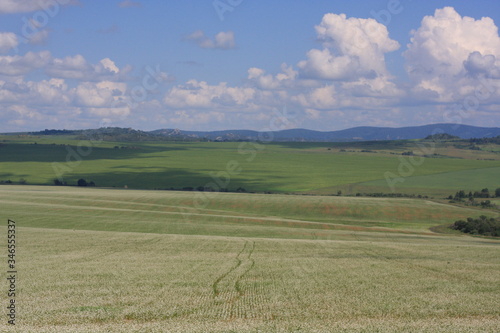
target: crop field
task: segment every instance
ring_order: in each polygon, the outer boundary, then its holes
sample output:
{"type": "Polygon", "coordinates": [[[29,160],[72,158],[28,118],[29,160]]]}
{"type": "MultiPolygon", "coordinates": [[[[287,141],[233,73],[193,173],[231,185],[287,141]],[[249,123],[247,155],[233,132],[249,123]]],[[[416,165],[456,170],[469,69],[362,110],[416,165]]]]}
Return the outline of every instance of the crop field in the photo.
{"type": "MultiPolygon", "coordinates": [[[[455,234],[436,234],[429,227],[451,223],[457,219],[477,215],[499,216],[497,211],[466,208],[420,199],[397,199],[353,197],[183,192],[66,187],[1,185],[0,190],[0,208],[2,218],[16,220],[18,286],[16,299],[18,315],[15,329],[8,330],[4,320],[0,324],[1,332],[316,332],[500,332],[500,312],[498,305],[500,289],[500,240],[455,234]]],[[[1,227],[1,238],[6,240],[6,227],[1,227]]]]}
{"type": "Polygon", "coordinates": [[[95,182],[98,187],[149,189],[176,189],[206,187],[234,191],[241,188],[249,192],[255,192],[336,194],[340,190],[345,194],[353,195],[359,192],[396,192],[445,197],[459,189],[474,191],[486,187],[492,189],[500,187],[500,154],[488,146],[483,150],[458,149],[442,144],[430,149],[430,144],[411,141],[352,143],[265,143],[243,142],[96,142],[55,136],[39,137],[28,137],[2,136],[0,147],[0,181],[24,182],[35,185],[52,185],[56,177],[74,186],[80,178],[95,182]],[[416,156],[401,156],[404,151],[414,151],[416,156]]]}

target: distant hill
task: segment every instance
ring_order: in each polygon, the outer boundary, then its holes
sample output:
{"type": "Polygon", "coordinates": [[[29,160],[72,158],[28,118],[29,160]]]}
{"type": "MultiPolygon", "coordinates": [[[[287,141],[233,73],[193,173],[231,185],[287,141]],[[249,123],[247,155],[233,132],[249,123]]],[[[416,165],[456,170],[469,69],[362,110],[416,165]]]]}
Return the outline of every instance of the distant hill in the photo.
{"type": "Polygon", "coordinates": [[[437,139],[441,140],[460,139],[477,139],[492,138],[500,136],[500,127],[481,127],[453,124],[434,124],[430,125],[395,128],[387,127],[371,127],[367,126],[335,131],[319,131],[304,129],[293,129],[271,132],[262,132],[250,130],[195,131],[187,131],[176,129],[162,129],[151,131],[144,131],[127,128],[109,127],[96,129],[76,130],[58,130],[54,129],[35,132],[11,133],[5,133],[11,135],[17,134],[32,135],[73,135],[80,139],[86,139],[94,137],[107,141],[259,141],[271,141],[284,142],[288,141],[303,142],[342,142],[365,141],[424,139],[437,139]]]}
{"type": "Polygon", "coordinates": [[[146,141],[172,141],[177,138],[172,137],[168,137],[150,132],[132,129],[133,128],[106,127],[96,129],[74,130],[57,130],[53,129],[36,132],[22,133],[20,134],[25,134],[38,136],[47,135],[71,135],[83,140],[87,139],[91,139],[109,141],[127,141],[131,142],[146,141]]]}
{"type": "Polygon", "coordinates": [[[478,138],[486,138],[495,137],[500,135],[500,128],[496,127],[491,128],[452,124],[434,124],[430,125],[395,128],[387,127],[357,127],[343,130],[326,132],[303,129],[294,129],[271,132],[262,132],[247,130],[201,131],[187,131],[168,129],[162,129],[149,132],[156,135],[176,137],[184,137],[192,139],[204,139],[214,141],[227,141],[266,140],[270,139],[274,141],[297,141],[330,142],[353,141],[392,140],[419,139],[423,139],[432,135],[445,133],[451,136],[463,139],[478,138]]]}

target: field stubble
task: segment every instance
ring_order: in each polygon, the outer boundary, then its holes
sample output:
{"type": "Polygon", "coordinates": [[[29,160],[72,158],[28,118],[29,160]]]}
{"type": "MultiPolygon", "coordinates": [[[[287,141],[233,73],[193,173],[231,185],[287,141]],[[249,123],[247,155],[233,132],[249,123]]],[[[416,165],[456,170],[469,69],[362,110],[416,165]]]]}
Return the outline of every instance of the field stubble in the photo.
{"type": "MultiPolygon", "coordinates": [[[[358,205],[357,209],[344,211],[350,218],[364,220],[363,209],[370,215],[380,205],[390,221],[389,199],[310,197],[278,196],[225,194],[219,197],[195,218],[175,215],[180,205],[189,203],[188,193],[140,191],[86,190],[65,188],[4,186],[0,188],[0,203],[3,213],[17,220],[19,243],[19,314],[15,332],[494,332],[500,331],[499,292],[499,241],[455,235],[437,235],[425,230],[430,221],[416,228],[420,220],[436,214],[433,221],[471,212],[462,208],[413,200],[393,200],[393,205],[403,210],[415,206],[428,211],[416,219],[398,223],[392,232],[361,227],[357,230],[316,229],[302,225],[259,224],[253,220],[271,215],[276,218],[301,201],[308,213],[300,216],[299,210],[287,212],[303,221],[319,219],[326,205],[358,205]],[[234,235],[223,236],[216,234],[225,231],[234,235]],[[238,214],[248,220],[235,219],[238,214]]],[[[10,331],[3,321],[0,331],[10,331]]]]}

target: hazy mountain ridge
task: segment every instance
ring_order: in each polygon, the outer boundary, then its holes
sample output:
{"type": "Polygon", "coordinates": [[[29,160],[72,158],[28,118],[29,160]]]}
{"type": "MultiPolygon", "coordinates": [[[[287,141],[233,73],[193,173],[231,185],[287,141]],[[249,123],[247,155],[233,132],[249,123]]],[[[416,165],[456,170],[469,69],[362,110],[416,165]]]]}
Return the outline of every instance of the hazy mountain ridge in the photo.
{"type": "Polygon", "coordinates": [[[444,133],[459,137],[463,139],[496,137],[500,135],[500,128],[496,127],[480,127],[467,125],[447,124],[433,124],[429,125],[394,128],[388,127],[375,127],[365,126],[335,131],[319,131],[304,129],[293,129],[270,132],[263,132],[248,130],[199,131],[187,131],[167,129],[163,129],[149,132],[157,135],[174,136],[184,135],[191,138],[195,138],[219,141],[256,140],[289,141],[307,141],[320,142],[353,141],[388,140],[422,139],[430,135],[444,133]]]}
{"type": "Polygon", "coordinates": [[[394,128],[388,127],[374,127],[366,126],[334,131],[319,131],[304,129],[292,129],[270,132],[262,132],[251,130],[192,131],[187,131],[176,129],[162,129],[151,131],[136,130],[131,128],[108,127],[96,129],[76,130],[57,130],[53,129],[35,132],[13,133],[6,133],[11,135],[15,134],[40,135],[76,135],[79,139],[98,138],[108,141],[272,141],[283,142],[287,141],[304,142],[338,142],[422,139],[431,135],[444,133],[464,139],[479,138],[488,138],[500,136],[500,127],[480,127],[467,125],[447,124],[433,124],[429,125],[394,128]]]}

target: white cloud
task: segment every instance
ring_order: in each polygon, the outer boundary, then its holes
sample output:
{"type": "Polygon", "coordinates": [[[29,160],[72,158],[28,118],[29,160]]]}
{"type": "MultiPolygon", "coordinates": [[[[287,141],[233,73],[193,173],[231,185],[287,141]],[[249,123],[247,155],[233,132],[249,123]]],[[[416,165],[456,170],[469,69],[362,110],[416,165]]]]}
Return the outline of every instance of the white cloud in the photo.
{"type": "Polygon", "coordinates": [[[349,81],[341,83],[342,90],[346,91],[355,98],[361,96],[371,97],[386,98],[396,98],[404,96],[405,92],[401,89],[394,83],[388,80],[387,76],[380,76],[372,79],[370,78],[361,78],[356,81],[349,81]]]}
{"type": "Polygon", "coordinates": [[[83,82],[73,88],[69,87],[63,79],[55,79],[36,81],[26,81],[18,78],[9,82],[0,80],[0,102],[13,112],[6,114],[2,113],[2,117],[13,121],[13,125],[20,126],[25,123],[32,123],[35,114],[43,116],[43,121],[37,122],[35,126],[47,126],[49,119],[58,123],[74,121],[73,128],[83,119],[74,116],[83,117],[107,117],[126,117],[131,111],[127,105],[120,105],[116,103],[127,90],[127,83],[105,81],[99,82],[83,82]]]}
{"type": "Polygon", "coordinates": [[[49,106],[67,105],[71,102],[72,98],[71,93],[68,88],[63,79],[51,79],[49,80],[45,80],[38,82],[33,82],[31,81],[26,84],[30,91],[30,102],[35,105],[37,104],[41,104],[49,106]]]}
{"type": "Polygon", "coordinates": [[[108,58],[103,58],[105,59],[100,60],[99,64],[104,71],[108,71],[112,73],[117,73],[120,71],[119,69],[112,60],[108,58]]]}
{"type": "Polygon", "coordinates": [[[399,43],[389,38],[387,28],[373,19],[347,18],[345,14],[336,15],[331,13],[324,16],[320,25],[316,26],[316,32],[323,45],[323,50],[313,49],[306,54],[309,59],[299,62],[298,66],[302,77],[330,80],[354,80],[363,77],[372,78],[383,75],[388,75],[385,64],[384,54],[399,49],[399,43]]]}
{"type": "Polygon", "coordinates": [[[82,55],[76,55],[74,56],[69,56],[61,59],[57,58],[54,58],[51,63],[46,66],[46,72],[49,76],[68,79],[76,79],[84,81],[99,81],[103,80],[114,81],[123,81],[131,70],[131,66],[126,66],[122,69],[118,68],[114,62],[108,58],[101,59],[97,64],[89,64],[82,55]]]}
{"type": "MultiPolygon", "coordinates": [[[[472,91],[478,84],[477,77],[499,78],[500,66],[500,39],[497,26],[491,18],[484,17],[479,20],[464,16],[460,16],[453,7],[446,7],[436,10],[434,15],[424,17],[419,28],[412,32],[411,42],[404,54],[407,63],[406,68],[415,85],[415,93],[428,95],[433,101],[446,102],[451,102],[459,100],[472,91]]],[[[498,82],[493,84],[498,86],[498,82]]]]}
{"type": "Polygon", "coordinates": [[[496,56],[491,54],[483,56],[480,52],[476,51],[470,53],[468,57],[464,62],[464,67],[467,72],[467,74],[473,77],[484,76],[497,79],[500,79],[500,68],[498,60],[496,56]]]}
{"type": "Polygon", "coordinates": [[[46,51],[36,52],[29,52],[22,56],[17,55],[13,56],[0,56],[0,75],[15,76],[24,75],[36,69],[41,68],[45,66],[50,62],[51,58],[50,52],[46,51]]]}
{"type": "Polygon", "coordinates": [[[193,108],[225,107],[232,106],[241,106],[246,104],[254,98],[255,93],[255,89],[251,88],[232,87],[228,87],[226,83],[222,82],[217,85],[210,85],[204,81],[190,80],[184,85],[180,85],[172,88],[166,95],[163,101],[167,106],[177,108],[184,108],[188,107],[193,108]]]}
{"type": "Polygon", "coordinates": [[[0,3],[0,14],[9,14],[31,12],[41,10],[45,11],[53,15],[59,10],[60,6],[75,4],[78,4],[78,1],[72,0],[12,0],[2,0],[0,3]]]}
{"type": "Polygon", "coordinates": [[[22,105],[28,107],[36,107],[45,106],[56,107],[69,105],[73,98],[70,90],[63,80],[59,79],[54,79],[38,81],[24,81],[18,79],[11,82],[0,81],[0,102],[5,103],[10,103],[13,105],[22,105]]]}
{"type": "Polygon", "coordinates": [[[17,37],[14,33],[8,32],[0,32],[0,53],[4,53],[16,48],[18,46],[19,42],[17,37]]]}
{"type": "Polygon", "coordinates": [[[96,83],[90,82],[85,82],[78,85],[75,90],[75,101],[77,105],[81,106],[99,108],[99,107],[110,108],[119,97],[125,93],[127,87],[126,84],[106,81],[96,83]]]}
{"type": "Polygon", "coordinates": [[[265,74],[265,71],[259,68],[253,67],[248,70],[248,74],[247,79],[255,84],[258,88],[263,89],[267,89],[271,90],[276,89],[282,89],[294,85],[298,74],[291,66],[287,66],[286,64],[282,64],[281,68],[282,72],[274,76],[270,74],[265,74]]]}
{"type": "MultiPolygon", "coordinates": [[[[177,121],[186,120],[188,115],[195,111],[206,114],[211,110],[225,113],[227,122],[233,113],[251,115],[262,120],[269,118],[265,115],[273,108],[289,105],[299,110],[305,119],[322,121],[340,115],[347,117],[350,112],[342,112],[343,109],[362,110],[369,108],[371,112],[380,112],[395,104],[404,93],[391,80],[391,74],[386,70],[384,54],[399,48],[399,43],[389,38],[387,28],[371,19],[348,18],[344,15],[327,14],[316,28],[318,35],[324,46],[324,50],[311,50],[308,54],[308,60],[300,62],[298,71],[291,66],[282,63],[280,72],[273,74],[257,67],[248,68],[247,79],[243,86],[229,86],[225,83],[210,85],[202,81],[192,80],[183,85],[178,85],[167,92],[163,100],[165,107],[176,109],[177,121]],[[324,79],[333,81],[325,84],[324,79]]],[[[213,41],[207,39],[203,31],[197,31],[188,38],[197,41],[201,47],[213,47],[213,41]]]]}
{"type": "Polygon", "coordinates": [[[213,40],[206,36],[204,32],[200,30],[197,30],[185,38],[185,39],[193,42],[197,44],[200,48],[215,49],[232,49],[236,47],[235,42],[234,36],[234,32],[230,31],[224,32],[220,32],[216,34],[213,40]]]}
{"type": "MultiPolygon", "coordinates": [[[[366,124],[394,126],[416,123],[444,122],[443,114],[457,102],[463,102],[467,96],[478,96],[477,84],[487,79],[489,86],[482,89],[481,105],[462,117],[466,121],[482,117],[498,121],[498,106],[500,102],[500,41],[494,21],[486,17],[480,20],[460,16],[453,8],[444,8],[422,20],[422,26],[412,33],[412,40],[404,54],[411,82],[396,84],[386,67],[385,54],[399,48],[399,44],[390,38],[386,27],[371,19],[348,18],[343,14],[326,14],[316,29],[317,37],[322,45],[316,49],[304,50],[305,57],[295,67],[284,64],[275,71],[263,70],[257,63],[243,74],[243,84],[231,85],[224,82],[210,84],[198,78],[168,89],[164,86],[171,78],[160,70],[147,70],[146,76],[129,77],[132,68],[128,66],[121,67],[103,53],[101,60],[91,63],[82,55],[76,54],[56,59],[47,51],[27,53],[23,55],[0,55],[0,101],[4,128],[47,128],[52,125],[66,128],[96,127],[104,118],[110,125],[133,126],[140,128],[173,126],[184,129],[245,128],[263,129],[273,122],[273,110],[287,107],[298,115],[288,126],[316,128],[325,130],[366,124]]],[[[234,32],[221,32],[209,37],[200,29],[186,38],[200,47],[210,49],[227,49],[236,48],[234,32]]],[[[27,40],[8,32],[0,33],[0,52],[9,52],[17,48],[19,43],[44,43],[50,32],[32,22],[38,33],[30,35],[27,40]]],[[[134,1],[124,1],[117,3],[121,7],[138,6],[134,1]]]]}
{"type": "MultiPolygon", "coordinates": [[[[326,86],[314,89],[310,92],[306,93],[301,93],[293,97],[292,96],[292,101],[296,102],[304,108],[310,109],[310,114],[312,110],[330,110],[339,106],[339,100],[337,95],[336,89],[334,85],[326,85],[326,86]]],[[[317,117],[317,115],[314,116],[317,117]]]]}

